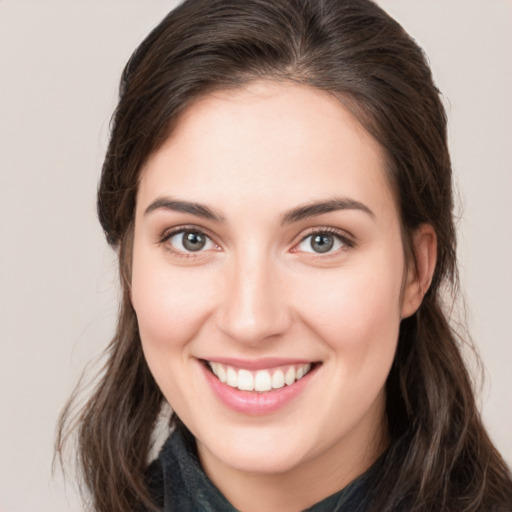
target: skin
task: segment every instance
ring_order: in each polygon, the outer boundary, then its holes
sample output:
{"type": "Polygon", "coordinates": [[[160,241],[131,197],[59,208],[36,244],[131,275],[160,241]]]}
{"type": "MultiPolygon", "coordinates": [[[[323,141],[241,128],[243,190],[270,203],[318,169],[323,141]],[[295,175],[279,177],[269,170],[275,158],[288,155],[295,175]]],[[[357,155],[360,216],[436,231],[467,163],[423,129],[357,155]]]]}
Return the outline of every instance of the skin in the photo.
{"type": "Polygon", "coordinates": [[[430,226],[422,226],[414,236],[415,264],[406,265],[396,204],[385,171],[381,148],[334,96],[305,86],[261,81],[237,90],[218,92],[200,99],[185,111],[166,143],[151,157],[142,172],[137,199],[133,257],[132,302],[137,315],[143,348],[151,371],[169,403],[196,438],[201,463],[206,473],[234,506],[245,511],[294,511],[303,509],[339,490],[369,467],[387,446],[384,385],[395,354],[400,320],[417,310],[435,266],[435,236],[430,226]],[[267,357],[296,358],[321,363],[299,395],[274,413],[256,416],[233,411],[217,399],[206,380],[202,360],[215,360],[216,356],[255,360],[267,357]],[[369,209],[346,208],[283,223],[286,213],[301,206],[335,198],[349,199],[369,209]],[[203,251],[185,252],[179,234],[163,240],[170,229],[184,227],[197,229],[209,236],[203,251]],[[161,198],[200,203],[216,213],[217,218],[159,207],[146,211],[152,203],[161,198]],[[313,251],[310,234],[324,230],[336,230],[334,249],[323,254],[313,251]]]}

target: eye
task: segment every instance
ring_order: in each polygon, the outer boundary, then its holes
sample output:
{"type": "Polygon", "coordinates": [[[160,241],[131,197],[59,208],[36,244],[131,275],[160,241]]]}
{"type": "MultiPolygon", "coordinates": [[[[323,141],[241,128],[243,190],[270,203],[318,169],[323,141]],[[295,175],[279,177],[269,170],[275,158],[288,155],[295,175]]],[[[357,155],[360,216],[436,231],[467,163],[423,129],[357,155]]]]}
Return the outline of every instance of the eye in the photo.
{"type": "Polygon", "coordinates": [[[296,247],[298,251],[321,254],[336,251],[345,247],[350,247],[353,245],[345,238],[340,235],[328,232],[315,232],[303,238],[299,244],[296,247]]]}
{"type": "Polygon", "coordinates": [[[183,230],[178,232],[173,233],[167,237],[167,240],[174,250],[185,253],[196,252],[215,248],[216,246],[210,238],[199,230],[183,230]]]}

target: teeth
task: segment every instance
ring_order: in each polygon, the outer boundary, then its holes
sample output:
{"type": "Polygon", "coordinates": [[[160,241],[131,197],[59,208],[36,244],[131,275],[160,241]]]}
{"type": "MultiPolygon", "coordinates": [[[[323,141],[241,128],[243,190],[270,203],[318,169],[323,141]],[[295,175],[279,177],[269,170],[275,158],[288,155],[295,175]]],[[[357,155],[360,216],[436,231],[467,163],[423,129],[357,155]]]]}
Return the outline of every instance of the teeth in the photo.
{"type": "Polygon", "coordinates": [[[242,370],[244,369],[238,371],[238,389],[247,391],[251,391],[254,390],[254,379],[252,375],[248,370],[242,370]]]}
{"type": "Polygon", "coordinates": [[[295,382],[296,374],[294,367],[290,367],[287,371],[284,377],[286,385],[290,385],[294,383],[295,382]]]}
{"type": "Polygon", "coordinates": [[[227,379],[227,376],[226,371],[223,365],[217,364],[216,363],[217,369],[217,371],[214,370],[214,372],[222,383],[225,383],[227,379]]]}
{"type": "Polygon", "coordinates": [[[272,388],[277,389],[282,388],[285,384],[285,380],[284,376],[283,371],[279,369],[279,370],[275,371],[273,375],[272,376],[272,383],[271,381],[272,388]]]}
{"type": "Polygon", "coordinates": [[[229,386],[234,387],[238,387],[238,376],[236,371],[232,368],[228,368],[226,373],[227,377],[226,382],[229,386]]]}
{"type": "Polygon", "coordinates": [[[250,391],[263,392],[284,387],[286,385],[290,385],[304,377],[311,370],[311,364],[293,365],[281,368],[270,370],[259,370],[254,372],[244,369],[239,369],[216,362],[208,362],[213,373],[218,377],[220,381],[232,387],[245,391],[250,391]]]}
{"type": "Polygon", "coordinates": [[[254,390],[261,392],[270,390],[272,387],[272,380],[269,372],[265,370],[259,370],[256,374],[254,381],[254,390]]]}

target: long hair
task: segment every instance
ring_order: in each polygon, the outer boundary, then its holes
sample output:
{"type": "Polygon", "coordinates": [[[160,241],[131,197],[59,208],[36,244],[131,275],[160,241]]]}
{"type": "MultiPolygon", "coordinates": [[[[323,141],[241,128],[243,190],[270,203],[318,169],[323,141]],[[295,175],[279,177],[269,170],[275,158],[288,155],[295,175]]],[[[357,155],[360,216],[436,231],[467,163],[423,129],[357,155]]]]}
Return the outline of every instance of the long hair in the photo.
{"type": "MultiPolygon", "coordinates": [[[[417,313],[401,322],[397,352],[387,383],[387,420],[391,440],[384,465],[373,486],[371,510],[375,512],[492,511],[504,505],[512,507],[512,484],[508,469],[488,437],[477,410],[472,385],[461,354],[461,341],[449,323],[441,299],[447,291],[457,292],[456,235],[453,217],[452,171],[447,144],[446,115],[423,52],[401,26],[370,0],[187,0],[166,16],[134,52],[122,74],[119,102],[113,118],[111,134],[98,192],[98,214],[108,241],[118,251],[123,297],[117,331],[108,348],[105,367],[94,393],[75,420],[77,427],[78,455],[85,485],[90,492],[92,509],[103,512],[132,510],[140,506],[154,509],[145,486],[144,475],[155,424],[164,400],[142,355],[136,317],[129,298],[134,209],[141,167],[169,136],[180,115],[195,99],[217,90],[243,87],[256,78],[302,84],[334,94],[380,144],[386,156],[386,170],[398,205],[406,254],[411,255],[412,234],[421,223],[432,224],[439,244],[434,279],[417,313]]],[[[71,423],[68,407],[61,420],[56,447],[61,451],[71,423]]]]}

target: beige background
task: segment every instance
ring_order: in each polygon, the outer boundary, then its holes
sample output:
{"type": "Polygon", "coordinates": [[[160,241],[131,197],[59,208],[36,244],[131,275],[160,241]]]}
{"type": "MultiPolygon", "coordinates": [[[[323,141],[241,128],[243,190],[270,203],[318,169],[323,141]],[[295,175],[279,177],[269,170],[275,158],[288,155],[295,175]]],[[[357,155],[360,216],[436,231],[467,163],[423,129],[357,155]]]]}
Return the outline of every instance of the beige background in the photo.
{"type": "MultiPolygon", "coordinates": [[[[107,138],[109,118],[115,104],[117,82],[123,65],[136,45],[175,3],[161,0],[0,0],[0,465],[0,512],[59,512],[80,510],[73,484],[64,487],[60,478],[51,479],[52,442],[56,418],[86,362],[96,356],[111,336],[116,316],[116,275],[113,255],[107,248],[95,216],[95,190],[107,138]]],[[[488,373],[481,397],[484,417],[492,436],[508,462],[512,463],[512,208],[512,1],[502,0],[381,0],[381,4],[418,39],[429,55],[439,87],[445,94],[449,113],[452,154],[461,192],[462,218],[460,222],[462,275],[467,294],[471,327],[488,373]]]]}

